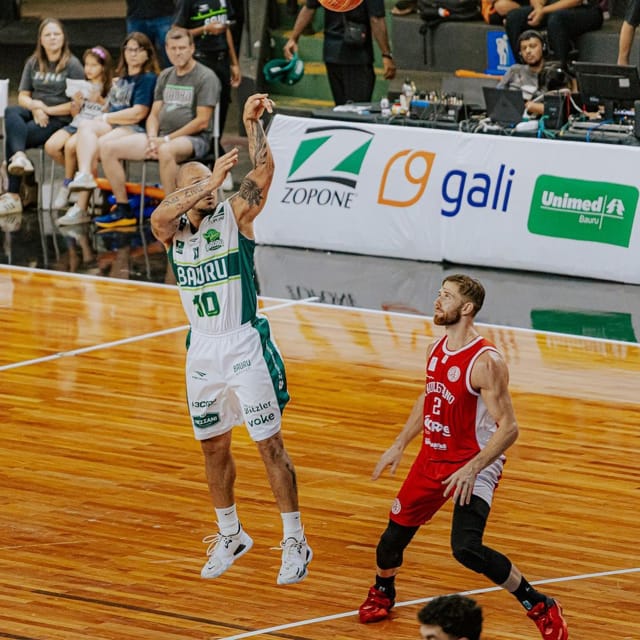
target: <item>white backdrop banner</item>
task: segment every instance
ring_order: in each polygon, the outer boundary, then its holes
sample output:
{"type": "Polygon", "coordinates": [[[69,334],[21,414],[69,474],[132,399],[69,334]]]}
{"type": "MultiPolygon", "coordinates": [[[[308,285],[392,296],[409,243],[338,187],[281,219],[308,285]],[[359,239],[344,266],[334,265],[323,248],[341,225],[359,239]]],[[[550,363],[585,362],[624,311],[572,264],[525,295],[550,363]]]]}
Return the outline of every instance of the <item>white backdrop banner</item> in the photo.
{"type": "Polygon", "coordinates": [[[549,272],[640,284],[640,223],[635,220],[638,201],[638,163],[640,147],[470,134],[421,128],[276,116],[268,132],[277,167],[265,211],[256,219],[256,236],[261,243],[424,260],[549,272]]]}

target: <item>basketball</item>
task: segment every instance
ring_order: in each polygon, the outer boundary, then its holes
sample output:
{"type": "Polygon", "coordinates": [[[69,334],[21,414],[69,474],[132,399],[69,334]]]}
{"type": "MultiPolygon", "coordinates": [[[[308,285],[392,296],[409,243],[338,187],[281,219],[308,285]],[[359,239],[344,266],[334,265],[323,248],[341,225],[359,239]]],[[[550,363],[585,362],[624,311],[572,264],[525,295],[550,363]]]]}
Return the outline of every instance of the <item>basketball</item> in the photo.
{"type": "Polygon", "coordinates": [[[319,3],[325,8],[332,11],[337,12],[345,12],[354,9],[360,5],[364,0],[319,0],[319,3]]]}

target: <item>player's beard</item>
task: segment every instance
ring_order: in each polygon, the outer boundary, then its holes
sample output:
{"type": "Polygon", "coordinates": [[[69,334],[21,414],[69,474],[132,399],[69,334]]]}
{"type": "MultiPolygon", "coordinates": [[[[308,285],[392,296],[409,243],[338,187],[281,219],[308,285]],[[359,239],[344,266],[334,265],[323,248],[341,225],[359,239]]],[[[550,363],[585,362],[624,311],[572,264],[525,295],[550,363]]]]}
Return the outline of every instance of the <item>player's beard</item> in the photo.
{"type": "Polygon", "coordinates": [[[439,326],[451,326],[456,324],[460,321],[461,317],[461,312],[462,304],[459,307],[451,311],[447,312],[440,311],[434,314],[434,323],[439,326]]]}

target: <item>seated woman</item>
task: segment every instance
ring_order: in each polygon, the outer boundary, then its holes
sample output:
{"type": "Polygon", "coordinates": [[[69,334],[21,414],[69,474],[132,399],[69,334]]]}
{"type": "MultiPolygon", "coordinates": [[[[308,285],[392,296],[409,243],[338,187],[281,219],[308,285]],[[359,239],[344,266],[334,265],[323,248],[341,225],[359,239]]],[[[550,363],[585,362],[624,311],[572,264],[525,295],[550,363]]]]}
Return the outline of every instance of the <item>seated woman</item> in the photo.
{"type": "Polygon", "coordinates": [[[7,192],[0,197],[0,214],[22,213],[22,205],[19,194],[22,176],[35,170],[25,153],[26,149],[43,145],[52,134],[70,122],[70,101],[66,94],[66,78],[84,79],[83,66],[70,50],[62,23],[54,18],[46,18],[39,25],[37,45],[35,51],[28,59],[23,71],[18,91],[18,105],[9,107],[5,110],[5,156],[8,160],[9,183],[7,192]]]}
{"type": "Polygon", "coordinates": [[[89,216],[87,210],[92,190],[97,186],[93,175],[97,170],[99,139],[111,140],[129,135],[134,132],[145,132],[144,124],[152,106],[157,75],[160,71],[155,50],[148,37],[139,31],[128,34],[121,48],[121,53],[115,72],[116,78],[108,97],[108,111],[103,114],[101,118],[82,121],[78,127],[76,149],[78,171],[69,185],[70,191],[81,191],[77,202],[58,220],[58,224],[72,224],[89,221],[89,216]]]}
{"type": "Polygon", "coordinates": [[[600,29],[603,22],[603,14],[598,0],[555,0],[536,2],[535,6],[527,0],[517,0],[517,6],[508,7],[514,4],[511,0],[506,0],[505,9],[500,7],[497,0],[495,7],[499,11],[506,11],[505,28],[514,57],[518,57],[518,43],[520,35],[528,29],[546,29],[549,47],[554,59],[558,60],[562,69],[567,70],[569,65],[569,53],[579,36],[587,32],[600,29]]]}

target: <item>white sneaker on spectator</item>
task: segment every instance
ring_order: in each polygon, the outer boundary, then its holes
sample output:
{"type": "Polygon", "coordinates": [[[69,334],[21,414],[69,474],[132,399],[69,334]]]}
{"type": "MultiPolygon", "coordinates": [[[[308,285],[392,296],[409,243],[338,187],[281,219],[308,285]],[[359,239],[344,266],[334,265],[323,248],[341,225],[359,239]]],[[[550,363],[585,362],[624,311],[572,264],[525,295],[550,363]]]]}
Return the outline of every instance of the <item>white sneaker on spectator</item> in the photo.
{"type": "Polygon", "coordinates": [[[57,219],[56,223],[61,226],[79,224],[89,222],[91,218],[89,213],[85,210],[82,209],[75,203],[64,215],[57,219]]]}
{"type": "Polygon", "coordinates": [[[69,197],[70,191],[68,186],[63,184],[59,190],[53,203],[53,209],[60,210],[66,208],[69,202],[69,197]]]}
{"type": "Polygon", "coordinates": [[[201,577],[208,579],[216,578],[223,574],[236,560],[250,550],[253,545],[253,540],[243,529],[241,524],[237,533],[232,535],[223,535],[219,533],[203,538],[203,542],[209,544],[207,551],[208,559],[201,571],[201,577]]]}
{"type": "Polygon", "coordinates": [[[233,178],[231,172],[227,172],[227,173],[221,187],[223,191],[232,191],[234,187],[233,178]]]}
{"type": "Polygon", "coordinates": [[[23,210],[21,201],[19,196],[14,198],[12,194],[6,193],[0,196],[0,215],[14,214],[18,213],[22,213],[23,210]]]}
{"type": "Polygon", "coordinates": [[[304,534],[301,540],[291,537],[281,542],[282,556],[281,568],[277,580],[277,584],[294,584],[303,580],[307,574],[307,567],[313,557],[313,553],[306,540],[304,534]]]}
{"type": "Polygon", "coordinates": [[[21,176],[26,173],[33,173],[34,169],[33,165],[23,152],[16,152],[12,157],[7,168],[9,174],[17,176],[21,176]]]}
{"type": "Polygon", "coordinates": [[[94,179],[93,175],[79,172],[77,172],[71,182],[68,186],[70,191],[85,190],[92,190],[97,188],[97,184],[94,179]]]}

